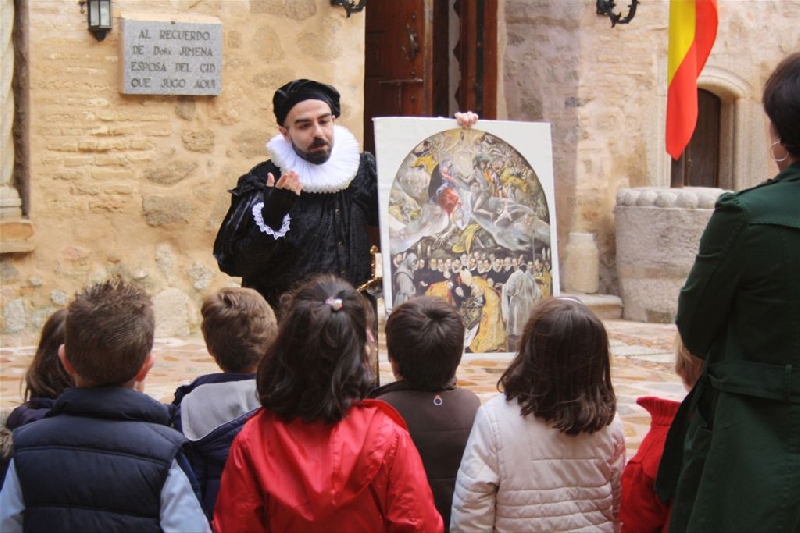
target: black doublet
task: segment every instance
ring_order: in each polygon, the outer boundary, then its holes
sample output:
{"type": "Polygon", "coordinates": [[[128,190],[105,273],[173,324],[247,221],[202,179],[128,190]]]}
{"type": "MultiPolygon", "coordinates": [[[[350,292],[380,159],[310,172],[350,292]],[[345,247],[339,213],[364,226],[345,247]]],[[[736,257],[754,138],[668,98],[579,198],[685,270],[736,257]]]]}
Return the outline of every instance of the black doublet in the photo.
{"type": "Polygon", "coordinates": [[[232,203],[217,235],[214,245],[214,255],[222,272],[242,278],[242,285],[257,290],[277,310],[281,295],[309,276],[320,273],[336,274],[357,287],[368,280],[371,274],[370,246],[367,226],[378,225],[377,178],[374,156],[364,151],[356,175],[347,188],[334,192],[303,192],[298,196],[287,190],[266,187],[267,175],[271,172],[277,182],[282,172],[271,160],[261,163],[240,178],[236,188],[231,191],[232,203]],[[261,200],[265,203],[261,211],[264,223],[275,232],[279,231],[287,214],[290,218],[288,231],[282,236],[271,235],[256,224],[253,209],[261,200]]]}

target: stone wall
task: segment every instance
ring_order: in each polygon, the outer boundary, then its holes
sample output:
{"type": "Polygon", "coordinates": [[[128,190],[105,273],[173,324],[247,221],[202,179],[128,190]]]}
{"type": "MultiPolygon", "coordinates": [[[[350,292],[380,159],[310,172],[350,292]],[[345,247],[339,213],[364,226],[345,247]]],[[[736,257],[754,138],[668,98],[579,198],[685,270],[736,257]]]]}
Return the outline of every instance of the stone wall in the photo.
{"type": "MultiPolygon", "coordinates": [[[[344,10],[323,0],[114,0],[115,28],[102,43],[91,38],[78,2],[0,0],[5,14],[9,6],[25,7],[29,90],[22,111],[31,124],[23,140],[30,153],[29,182],[24,191],[29,219],[0,227],[0,333],[37,332],[48,313],[64,305],[80,287],[115,274],[137,281],[155,296],[160,335],[176,335],[196,330],[199,301],[211,290],[235,282],[219,272],[210,250],[236,178],[265,157],[264,143],[277,131],[270,107],[273,90],[291,77],[312,77],[335,84],[343,94],[342,123],[362,137],[363,101],[364,12],[346,18],[344,10]],[[141,96],[119,94],[119,15],[199,15],[216,17],[223,25],[223,92],[217,97],[141,96]],[[25,241],[33,230],[35,245],[5,246],[13,232],[25,241]],[[2,253],[33,248],[32,253],[2,253]]],[[[669,185],[669,161],[663,148],[668,0],[642,1],[632,24],[611,28],[607,18],[596,15],[592,0],[500,0],[498,117],[516,120],[544,120],[552,123],[559,236],[562,262],[568,233],[592,233],[600,250],[600,292],[618,293],[614,201],[619,188],[669,185]]],[[[800,0],[719,0],[720,26],[716,43],[700,82],[724,98],[726,153],[721,169],[733,188],[744,188],[776,172],[768,160],[765,124],[758,99],[766,76],[783,55],[800,49],[800,0]]]]}
{"type": "MultiPolygon", "coordinates": [[[[571,233],[593,233],[600,250],[600,292],[619,294],[620,289],[617,275],[614,203],[618,189],[633,187],[669,187],[670,161],[664,147],[668,14],[669,0],[640,1],[632,23],[611,28],[609,18],[596,15],[594,1],[504,0],[500,17],[504,24],[503,91],[508,119],[548,121],[552,126],[560,259],[563,273],[567,236],[571,233]]],[[[700,85],[716,93],[723,101],[721,176],[724,188],[743,189],[775,174],[778,169],[768,160],[766,124],[759,100],[766,77],[783,56],[800,49],[800,32],[796,31],[800,13],[800,0],[719,0],[719,25],[717,39],[706,67],[700,78],[700,85]]],[[[627,12],[628,2],[617,2],[616,10],[627,12]]]]}
{"type": "Polygon", "coordinates": [[[277,132],[270,101],[276,87],[297,76],[319,79],[335,85],[342,93],[342,123],[361,138],[363,115],[364,12],[347,18],[344,9],[319,0],[186,0],[157,1],[114,0],[115,27],[104,41],[98,43],[89,33],[78,3],[27,1],[30,42],[27,47],[29,81],[30,217],[36,232],[34,252],[0,255],[0,333],[36,332],[50,312],[66,304],[77,289],[114,274],[136,281],[154,296],[159,335],[181,335],[197,329],[199,303],[207,292],[235,282],[219,271],[211,252],[216,231],[230,203],[228,192],[239,176],[266,157],[265,142],[277,132]],[[223,29],[222,92],[215,97],[121,95],[118,82],[119,17],[123,15],[201,15],[219,18],[223,29]]]}

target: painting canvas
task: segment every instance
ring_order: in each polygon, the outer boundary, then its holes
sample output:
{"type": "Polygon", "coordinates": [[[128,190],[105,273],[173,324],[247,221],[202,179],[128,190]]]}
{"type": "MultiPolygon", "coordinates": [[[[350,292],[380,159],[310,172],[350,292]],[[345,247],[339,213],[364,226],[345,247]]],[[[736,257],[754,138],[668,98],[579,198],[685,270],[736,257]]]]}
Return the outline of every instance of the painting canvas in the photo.
{"type": "Polygon", "coordinates": [[[515,351],[532,305],[539,299],[557,295],[559,284],[551,139],[549,124],[482,120],[469,130],[459,127],[455,120],[439,118],[379,118],[375,120],[376,154],[378,164],[382,266],[386,312],[409,299],[422,295],[441,297],[456,307],[466,326],[465,351],[473,353],[503,353],[515,351]]]}

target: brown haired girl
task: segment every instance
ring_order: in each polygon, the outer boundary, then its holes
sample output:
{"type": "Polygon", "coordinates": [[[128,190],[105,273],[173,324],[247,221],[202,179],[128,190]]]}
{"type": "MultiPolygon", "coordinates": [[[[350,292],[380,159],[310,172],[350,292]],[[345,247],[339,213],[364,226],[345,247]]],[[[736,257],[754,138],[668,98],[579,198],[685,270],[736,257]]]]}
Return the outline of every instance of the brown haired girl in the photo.
{"type": "Polygon", "coordinates": [[[607,333],[602,323],[590,309],[576,300],[556,298],[544,300],[533,309],[524,331],[518,354],[497,383],[503,393],[491,399],[479,409],[458,473],[451,517],[451,530],[539,531],[576,530],[614,531],[617,521],[620,491],[620,476],[625,460],[625,445],[621,423],[615,418],[616,400],[610,377],[610,365],[607,333]]]}
{"type": "Polygon", "coordinates": [[[25,403],[19,406],[10,414],[6,423],[7,427],[12,430],[26,424],[43,418],[64,390],[74,386],[74,380],[65,370],[58,356],[59,346],[64,343],[65,325],[67,309],[60,309],[52,314],[44,324],[37,349],[25,376],[25,403]]]}
{"type": "Polygon", "coordinates": [[[442,519],[435,507],[423,464],[400,415],[387,404],[378,400],[364,400],[373,382],[367,358],[374,345],[369,328],[373,321],[371,305],[348,283],[330,275],[311,279],[284,298],[278,336],[260,364],[257,375],[257,387],[262,409],[253,416],[233,443],[223,475],[214,515],[214,530],[218,533],[233,531],[383,531],[393,530],[442,532],[442,519]]]}

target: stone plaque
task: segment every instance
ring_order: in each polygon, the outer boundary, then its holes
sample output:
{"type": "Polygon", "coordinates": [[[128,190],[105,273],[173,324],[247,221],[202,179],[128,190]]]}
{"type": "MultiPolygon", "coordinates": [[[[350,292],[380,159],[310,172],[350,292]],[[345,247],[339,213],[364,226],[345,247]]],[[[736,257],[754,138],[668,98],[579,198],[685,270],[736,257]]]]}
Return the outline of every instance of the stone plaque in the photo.
{"type": "Polygon", "coordinates": [[[221,90],[222,44],[222,23],[214,17],[192,16],[175,17],[147,15],[124,15],[120,17],[121,35],[121,54],[120,91],[124,94],[195,95],[219,95],[221,90]]]}

